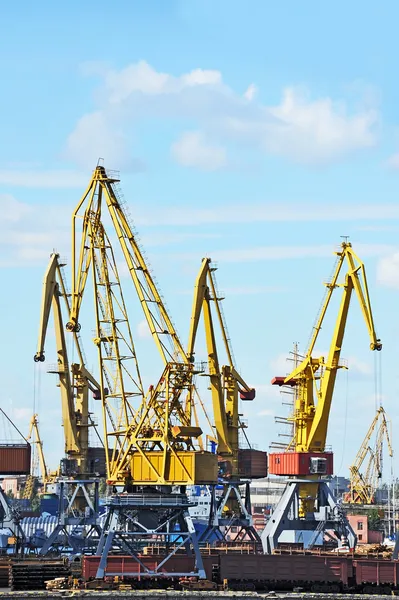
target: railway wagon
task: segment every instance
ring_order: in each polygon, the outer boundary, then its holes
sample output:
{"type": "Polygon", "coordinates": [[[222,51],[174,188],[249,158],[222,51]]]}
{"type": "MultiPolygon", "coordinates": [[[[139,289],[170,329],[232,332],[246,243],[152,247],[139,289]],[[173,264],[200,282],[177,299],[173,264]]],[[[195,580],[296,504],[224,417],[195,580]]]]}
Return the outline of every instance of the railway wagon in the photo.
{"type": "MultiPolygon", "coordinates": [[[[117,573],[126,578],[133,578],[139,581],[146,579],[144,569],[135,559],[128,555],[109,555],[107,560],[106,577],[108,573],[117,573]]],[[[169,572],[176,573],[193,572],[195,567],[194,558],[183,555],[174,555],[159,569],[160,578],[164,578],[163,573],[169,572]]],[[[98,567],[100,559],[98,556],[87,555],[82,557],[82,576],[84,580],[88,581],[96,577],[98,567]]],[[[219,558],[217,554],[208,556],[203,556],[203,561],[207,579],[212,580],[214,569],[218,567],[219,558]]],[[[141,555],[140,560],[149,570],[156,570],[159,564],[164,560],[164,556],[150,555],[141,555]]]]}
{"type": "Polygon", "coordinates": [[[221,582],[226,582],[229,589],[289,589],[295,586],[301,586],[315,592],[326,592],[337,593],[354,583],[353,561],[347,557],[327,556],[286,555],[268,555],[254,554],[250,555],[220,554],[219,559],[220,570],[219,575],[221,582]]]}
{"type": "Polygon", "coordinates": [[[395,589],[399,584],[399,562],[390,560],[381,560],[368,558],[366,559],[354,559],[353,563],[356,579],[356,587],[366,593],[374,593],[378,591],[389,594],[391,589],[395,589]]]}

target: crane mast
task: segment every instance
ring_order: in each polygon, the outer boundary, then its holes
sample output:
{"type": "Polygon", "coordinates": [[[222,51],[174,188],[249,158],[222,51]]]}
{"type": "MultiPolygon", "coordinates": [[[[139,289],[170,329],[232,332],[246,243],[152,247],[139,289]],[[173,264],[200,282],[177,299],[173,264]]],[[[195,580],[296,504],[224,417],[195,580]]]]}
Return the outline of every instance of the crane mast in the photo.
{"type": "Polygon", "coordinates": [[[379,351],[383,348],[375,330],[364,264],[352,249],[352,244],[346,241],[341,244],[331,281],[325,284],[327,289],[326,296],[312,332],[310,343],[304,358],[288,376],[273,378],[272,385],[296,387],[294,412],[290,419],[294,425],[294,436],[285,453],[269,453],[269,472],[273,474],[289,476],[293,479],[277,508],[279,515],[274,524],[268,523],[262,537],[266,551],[273,549],[282,530],[284,520],[296,494],[298,509],[297,516],[290,525],[291,529],[298,528],[306,519],[308,529],[312,520],[316,530],[320,532],[329,520],[331,525],[335,519],[333,511],[341,515],[338,524],[344,536],[350,537],[352,545],[356,543],[356,538],[345,517],[337,506],[325,483],[319,481],[321,476],[333,474],[332,452],[326,452],[326,444],[330,411],[338,369],[344,367],[340,363],[341,352],[351,299],[354,292],[358,300],[370,340],[370,349],[379,351]],[[329,351],[327,357],[314,357],[313,353],[334,291],[339,288],[343,291],[329,351]],[[322,514],[319,509],[324,505],[331,516],[324,524],[316,523],[311,515],[322,514]],[[345,263],[346,269],[344,281],[340,284],[339,277],[345,263]],[[295,484],[295,478],[302,483],[295,484]]]}
{"type": "Polygon", "coordinates": [[[350,491],[344,497],[344,502],[351,504],[362,504],[369,505],[375,503],[375,494],[378,483],[382,476],[383,446],[385,440],[387,445],[389,457],[393,457],[393,453],[386,414],[382,406],[380,406],[359,449],[354,462],[350,467],[350,491]],[[372,436],[376,431],[376,437],[374,445],[371,445],[372,436]],[[362,474],[362,466],[365,466],[364,472],[362,474]]]}

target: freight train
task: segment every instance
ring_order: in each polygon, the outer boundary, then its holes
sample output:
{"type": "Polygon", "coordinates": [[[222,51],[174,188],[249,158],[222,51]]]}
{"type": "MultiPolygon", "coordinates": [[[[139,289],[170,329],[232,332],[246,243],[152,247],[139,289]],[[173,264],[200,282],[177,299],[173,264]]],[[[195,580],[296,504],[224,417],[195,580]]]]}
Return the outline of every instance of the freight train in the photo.
{"type": "MultiPolygon", "coordinates": [[[[247,591],[291,590],[298,587],[305,591],[324,593],[359,592],[370,594],[390,594],[399,588],[399,561],[354,556],[287,554],[268,555],[230,552],[202,556],[208,581],[212,582],[220,589],[247,591]]],[[[194,560],[184,555],[175,555],[159,568],[159,577],[146,578],[142,567],[131,556],[109,555],[107,568],[109,572],[119,573],[123,580],[130,583],[133,588],[181,587],[182,581],[172,576],[165,576],[166,571],[179,573],[194,571],[194,560]]],[[[94,582],[99,561],[97,556],[82,556],[81,573],[84,582],[94,582]]],[[[163,559],[162,556],[144,556],[140,558],[144,565],[152,570],[156,570],[163,559]]],[[[195,589],[195,582],[191,579],[191,583],[195,589]]]]}

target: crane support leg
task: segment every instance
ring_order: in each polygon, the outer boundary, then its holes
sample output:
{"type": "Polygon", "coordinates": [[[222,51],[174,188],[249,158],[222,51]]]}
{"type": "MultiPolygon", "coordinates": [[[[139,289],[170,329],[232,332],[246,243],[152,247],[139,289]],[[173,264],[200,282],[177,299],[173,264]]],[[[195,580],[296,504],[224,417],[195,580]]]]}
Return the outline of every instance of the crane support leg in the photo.
{"type": "Polygon", "coordinates": [[[21,518],[18,509],[13,507],[7,496],[0,486],[0,525],[2,529],[9,531],[12,536],[16,538],[17,542],[17,549],[19,549],[26,539],[20,523],[21,518]]]}
{"type": "Polygon", "coordinates": [[[311,548],[315,543],[323,545],[324,541],[324,534],[326,530],[334,531],[338,546],[348,545],[350,549],[356,546],[357,538],[347,519],[342,507],[338,505],[326,482],[322,480],[318,482],[294,479],[289,481],[277,506],[271,516],[261,536],[264,554],[272,554],[277,547],[281,535],[285,532],[294,532],[309,531],[314,533],[305,545],[311,548]],[[318,497],[316,501],[316,508],[314,512],[307,513],[303,519],[299,517],[300,506],[300,487],[308,483],[318,483],[318,497]]]}
{"type": "Polygon", "coordinates": [[[51,550],[59,550],[65,552],[71,547],[74,553],[81,553],[86,549],[95,548],[101,535],[101,531],[98,522],[99,500],[99,480],[61,480],[60,487],[58,521],[54,530],[46,540],[40,550],[39,555],[45,555],[51,550]],[[83,530],[83,533],[75,534],[73,530],[83,530]]]}
{"type": "Polygon", "coordinates": [[[208,525],[200,538],[200,542],[207,542],[215,538],[220,541],[229,542],[236,542],[249,539],[256,544],[261,544],[261,539],[253,524],[251,505],[249,481],[244,484],[237,482],[231,482],[225,485],[222,495],[218,500],[216,496],[216,487],[212,485],[211,492],[211,507],[208,525]],[[245,497],[241,496],[240,485],[245,485],[245,497]]]}
{"type": "Polygon", "coordinates": [[[206,576],[195,529],[188,508],[192,505],[185,494],[169,493],[161,493],[157,491],[117,495],[108,498],[108,511],[97,549],[96,555],[101,557],[96,577],[101,578],[108,576],[120,576],[124,573],[114,572],[107,568],[109,551],[119,548],[132,557],[138,564],[137,574],[131,574],[130,577],[185,577],[195,576],[206,580],[206,576]],[[168,570],[168,560],[184,546],[187,554],[193,558],[192,569],[188,572],[177,572],[168,570]],[[162,558],[156,564],[150,568],[140,560],[140,555],[143,551],[143,546],[150,546],[155,543],[163,548],[162,558]]]}

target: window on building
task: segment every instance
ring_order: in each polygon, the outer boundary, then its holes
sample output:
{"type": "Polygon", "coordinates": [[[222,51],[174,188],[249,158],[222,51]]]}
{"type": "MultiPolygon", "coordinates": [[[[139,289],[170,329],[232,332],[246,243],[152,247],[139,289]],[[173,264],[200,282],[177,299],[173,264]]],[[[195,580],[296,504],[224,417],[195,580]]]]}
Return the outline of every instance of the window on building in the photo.
{"type": "Polygon", "coordinates": [[[362,534],[359,534],[358,536],[358,540],[361,541],[362,541],[363,537],[362,534]]]}
{"type": "Polygon", "coordinates": [[[363,523],[362,521],[358,521],[357,525],[357,529],[359,530],[363,530],[363,523]]]}

